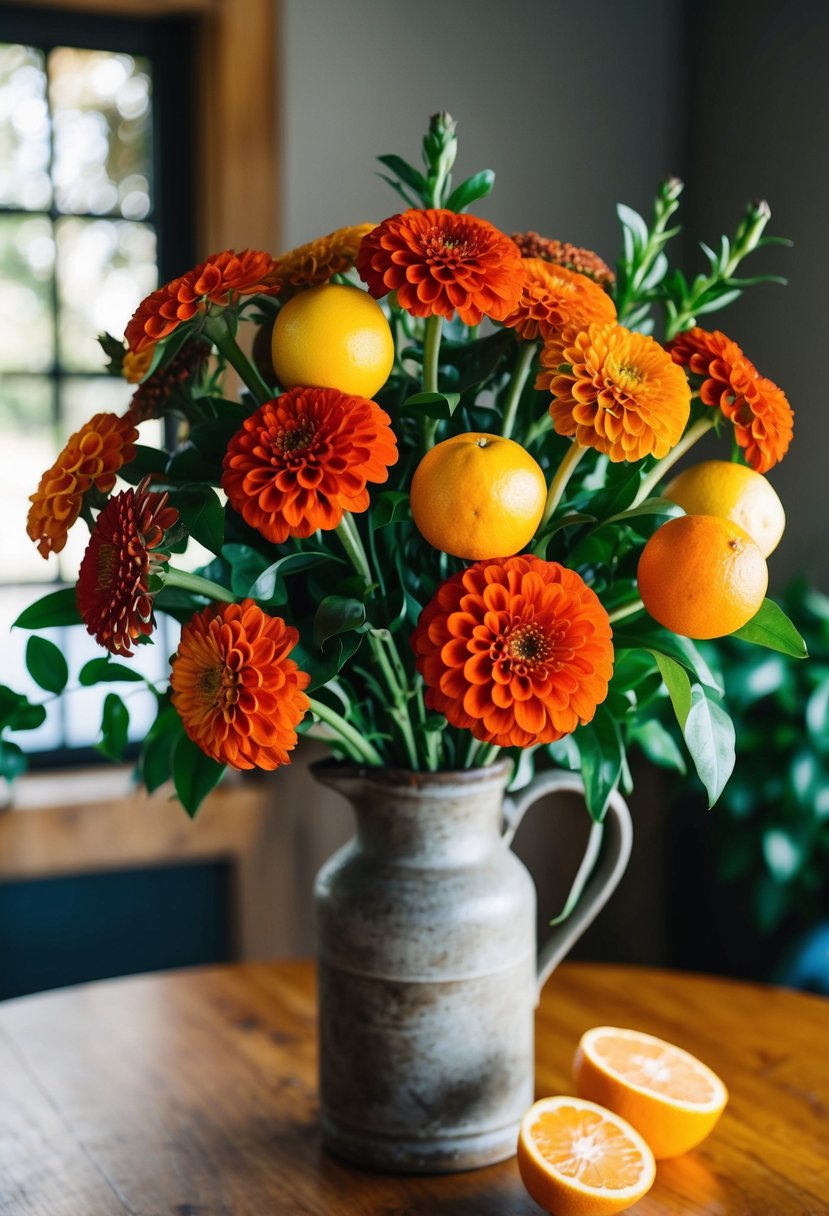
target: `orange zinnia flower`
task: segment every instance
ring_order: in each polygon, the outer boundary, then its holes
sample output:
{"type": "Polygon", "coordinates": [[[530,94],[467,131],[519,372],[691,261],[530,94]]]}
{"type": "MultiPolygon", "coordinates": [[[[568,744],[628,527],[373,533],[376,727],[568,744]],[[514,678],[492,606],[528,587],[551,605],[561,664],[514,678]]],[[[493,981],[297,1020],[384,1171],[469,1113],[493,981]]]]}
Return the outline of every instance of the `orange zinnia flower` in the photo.
{"type": "Polygon", "coordinates": [[[280,296],[292,295],[299,289],[328,282],[333,275],[345,273],[354,266],[361,241],[375,226],[371,222],[342,228],[283,254],[278,260],[281,283],[280,296]]]}
{"type": "Polygon", "coordinates": [[[535,258],[523,258],[525,276],[522,294],[517,306],[503,321],[504,325],[515,329],[521,338],[527,341],[548,338],[568,325],[583,328],[595,321],[615,321],[616,309],[610,297],[589,278],[535,258]]]}
{"type": "Polygon", "coordinates": [[[667,346],[675,362],[688,368],[693,375],[701,377],[700,399],[704,404],[719,409],[734,425],[736,442],[745,450],[746,462],[757,472],[764,473],[781,460],[790,445],[793,433],[793,412],[783,391],[769,379],[762,376],[736,343],[720,331],[709,332],[697,327],[678,336],[667,346]]]}
{"type": "Polygon", "coordinates": [[[150,591],[150,580],[170,558],[168,553],[157,552],[166,531],[179,519],[178,510],[168,506],[168,494],[150,491],[150,478],[145,478],[136,489],[131,488],[112,497],[98,516],[80,567],[76,589],[79,612],[89,632],[101,645],[114,654],[131,656],[133,642],[142,635],[149,636],[153,628],[153,596],[150,591]]]}
{"type": "Polygon", "coordinates": [[[541,352],[542,369],[535,387],[549,389],[555,397],[549,409],[556,433],[575,437],[578,443],[606,454],[612,462],[637,461],[650,454],[662,459],[681,438],[690,413],[690,388],[686,376],[656,340],[616,324],[592,324],[579,332],[573,326],[547,342],[541,352]]]}
{"type": "Polygon", "coordinates": [[[357,269],[372,295],[379,298],[395,290],[401,307],[416,317],[438,315],[451,319],[456,313],[467,326],[478,325],[484,316],[500,321],[512,311],[520,298],[524,277],[520,252],[511,240],[486,220],[442,209],[410,210],[385,220],[364,237],[356,260],[357,269]]]}
{"type": "Polygon", "coordinates": [[[344,512],[362,512],[369,506],[368,482],[381,483],[387,479],[387,469],[397,461],[396,443],[388,415],[371,400],[343,393],[336,389],[298,386],[262,406],[244,422],[242,429],[231,439],[223,464],[222,486],[232,506],[266,538],[278,544],[290,536],[307,537],[318,529],[329,530],[338,527],[344,512]]]}
{"type": "Polygon", "coordinates": [[[512,237],[524,258],[537,258],[589,277],[603,287],[610,287],[615,281],[615,274],[607,264],[593,251],[578,247],[566,242],[544,237],[534,231],[524,233],[513,233],[512,237]]]}
{"type": "Polygon", "coordinates": [[[288,655],[298,641],[298,632],[278,617],[268,616],[249,598],[238,604],[209,606],[184,625],[171,673],[172,701],[191,740],[213,759],[236,769],[273,769],[290,762],[289,753],[297,743],[296,727],[311,705],[304,691],[311,679],[288,655]]]}
{"type": "Polygon", "coordinates": [[[42,475],[37,491],[30,498],[32,505],[28,513],[27,532],[44,558],[63,549],[70,529],[80,513],[84,495],[92,487],[106,494],[113,488],[119,469],[133,459],[138,432],[131,417],[102,412],[96,415],[71,437],[51,468],[42,475]]]}
{"type": "Polygon", "coordinates": [[[452,725],[468,729],[479,740],[505,747],[554,742],[593,718],[597,706],[605,699],[613,665],[612,633],[609,619],[597,596],[574,571],[530,555],[478,562],[444,582],[421,615],[412,639],[417,665],[426,685],[426,705],[444,714],[452,725]]]}
{"type": "Polygon", "coordinates": [[[126,327],[125,337],[129,350],[139,354],[148,346],[172,333],[181,324],[191,320],[198,314],[227,307],[235,296],[257,294],[277,294],[279,287],[279,266],[270,255],[261,251],[247,250],[238,253],[228,250],[212,256],[198,266],[152,293],[141,303],[126,327]]]}

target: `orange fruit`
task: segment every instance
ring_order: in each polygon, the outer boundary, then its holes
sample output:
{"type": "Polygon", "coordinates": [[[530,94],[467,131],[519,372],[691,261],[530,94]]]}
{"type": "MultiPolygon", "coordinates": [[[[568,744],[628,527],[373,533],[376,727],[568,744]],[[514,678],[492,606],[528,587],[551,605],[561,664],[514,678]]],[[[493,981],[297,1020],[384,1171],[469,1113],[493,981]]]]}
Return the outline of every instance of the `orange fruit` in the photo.
{"type": "Polygon", "coordinates": [[[671,519],[655,531],[646,544],[639,559],[637,575],[640,596],[647,610],[655,620],[675,633],[696,639],[707,639],[727,635],[742,627],[756,614],[764,599],[768,583],[767,564],[757,544],[740,526],[727,519],[710,515],[687,515],[671,519]]]}
{"type": "Polygon", "coordinates": [[[336,388],[346,393],[371,398],[386,383],[394,361],[394,345],[390,327],[381,307],[367,292],[353,286],[324,284],[305,290],[288,300],[279,312],[273,329],[271,346],[274,369],[278,380],[283,387],[307,386],[336,388]]]}
{"type": "Polygon", "coordinates": [[[744,529],[758,545],[764,557],[768,557],[778,544],[785,529],[785,512],[777,493],[763,475],[746,466],[727,461],[710,460],[686,469],[673,479],[664,491],[662,496],[680,505],[687,514],[719,516],[730,519],[744,529]]]}
{"type": "Polygon", "coordinates": [[[617,1115],[592,1102],[576,1097],[557,1096],[540,1100],[529,1109],[520,1126],[518,1144],[518,1167],[523,1182],[531,1197],[545,1210],[559,1216],[606,1216],[627,1209],[649,1190],[655,1178],[655,1162],[651,1150],[638,1132],[617,1115]]]}
{"type": "Polygon", "coordinates": [[[415,471],[410,490],[411,507],[415,523],[426,540],[436,548],[458,557],[473,560],[511,556],[523,549],[534,535],[543,514],[547,490],[543,471],[530,454],[513,440],[487,433],[474,432],[458,435],[437,444],[426,453],[415,471]]]}
{"type": "Polygon", "coordinates": [[[611,1027],[595,1027],[582,1036],[574,1058],[573,1070],[578,1092],[582,1096],[601,1103],[629,1122],[646,1140],[657,1160],[678,1155],[695,1147],[710,1133],[725,1107],[728,1097],[726,1087],[714,1072],[689,1053],[656,1037],[641,1032],[611,1027]]]}

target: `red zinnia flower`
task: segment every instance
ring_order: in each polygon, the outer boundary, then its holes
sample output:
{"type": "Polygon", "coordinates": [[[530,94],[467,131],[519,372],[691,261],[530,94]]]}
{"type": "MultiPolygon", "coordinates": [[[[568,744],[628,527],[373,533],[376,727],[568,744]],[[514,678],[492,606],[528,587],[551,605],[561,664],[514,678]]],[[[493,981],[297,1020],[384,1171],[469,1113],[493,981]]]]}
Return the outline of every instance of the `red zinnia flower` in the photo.
{"type": "Polygon", "coordinates": [[[466,326],[478,325],[484,316],[500,321],[514,309],[521,294],[524,278],[522,260],[516,244],[486,220],[442,209],[412,210],[388,218],[363,238],[356,261],[357,270],[376,299],[395,290],[401,307],[417,317],[439,315],[451,319],[456,311],[466,326]]]}
{"type": "Polygon", "coordinates": [[[546,342],[540,360],[542,368],[535,387],[550,389],[554,398],[549,408],[556,433],[575,437],[578,443],[608,455],[612,462],[639,460],[650,454],[662,459],[681,438],[690,413],[690,388],[686,377],[654,339],[616,324],[592,324],[580,332],[573,326],[546,342]]]}
{"type": "Polygon", "coordinates": [[[45,559],[52,552],[59,552],[64,548],[68,532],[80,513],[84,494],[92,487],[106,494],[113,488],[119,468],[133,459],[138,432],[131,417],[102,413],[96,415],[71,437],[53,465],[42,475],[37,491],[29,498],[32,504],[27,518],[27,532],[45,559]]]}
{"type": "Polygon", "coordinates": [[[163,541],[165,531],[175,524],[179,516],[177,510],[167,505],[168,494],[150,491],[150,478],[145,478],[136,489],[131,488],[112,497],[98,516],[80,567],[77,584],[77,598],[80,614],[88,630],[104,648],[115,654],[131,656],[133,642],[142,635],[149,636],[153,628],[153,597],[150,591],[150,580],[169,559],[169,554],[156,551],[163,541]]]}
{"type": "Polygon", "coordinates": [[[222,487],[232,505],[250,525],[276,544],[290,536],[307,537],[318,529],[329,530],[338,527],[344,512],[362,512],[369,506],[367,482],[382,483],[388,478],[387,468],[397,461],[396,441],[386,413],[372,401],[333,389],[299,386],[260,407],[230,441],[223,465],[222,487]]]}
{"type": "Polygon", "coordinates": [[[719,410],[734,424],[736,441],[745,451],[747,464],[757,472],[764,473],[780,461],[787,451],[793,435],[793,412],[783,391],[769,379],[760,374],[738,345],[720,331],[709,332],[697,327],[679,335],[667,346],[675,362],[688,368],[691,373],[702,378],[700,401],[719,410]]]}
{"type": "Polygon", "coordinates": [[[226,307],[236,295],[277,294],[280,285],[278,265],[270,255],[261,251],[247,250],[238,253],[229,250],[211,256],[197,267],[153,292],[141,303],[126,327],[125,338],[129,349],[137,353],[156,341],[166,337],[184,322],[192,320],[197,314],[226,307]]]}
{"type": "Polygon", "coordinates": [[[513,328],[524,341],[534,341],[539,338],[546,339],[570,324],[582,329],[592,322],[616,321],[616,309],[610,297],[590,279],[585,276],[534,258],[523,258],[525,277],[521,297],[516,307],[502,322],[507,327],[513,328]]]}
{"type": "Polygon", "coordinates": [[[304,691],[311,678],[288,656],[298,640],[298,632],[278,617],[267,616],[250,598],[238,604],[210,606],[197,614],[184,626],[171,674],[172,702],[180,716],[187,735],[212,759],[238,769],[273,769],[290,762],[289,753],[297,743],[296,727],[311,705],[304,691]]]}
{"type": "Polygon", "coordinates": [[[556,741],[593,717],[597,706],[605,699],[613,664],[612,633],[607,613],[594,593],[574,571],[531,555],[479,562],[445,581],[421,614],[412,642],[426,687],[426,705],[444,714],[452,725],[468,729],[479,740],[503,746],[519,746],[556,741]]]}
{"type": "Polygon", "coordinates": [[[604,288],[612,286],[615,281],[615,275],[611,268],[594,252],[556,239],[544,237],[534,231],[523,233],[513,233],[512,238],[518,246],[524,258],[537,258],[589,277],[604,288]]]}

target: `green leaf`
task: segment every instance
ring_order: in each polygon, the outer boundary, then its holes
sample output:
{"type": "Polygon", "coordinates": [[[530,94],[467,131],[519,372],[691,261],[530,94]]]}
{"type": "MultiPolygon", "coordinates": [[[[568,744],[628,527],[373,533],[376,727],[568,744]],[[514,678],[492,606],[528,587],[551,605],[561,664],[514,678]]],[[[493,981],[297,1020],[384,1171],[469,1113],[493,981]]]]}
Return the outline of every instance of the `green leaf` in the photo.
{"type": "Polygon", "coordinates": [[[631,734],[631,739],[639,745],[646,756],[651,762],[661,767],[674,770],[685,775],[686,769],[684,758],[674,738],[658,719],[649,719],[636,728],[631,734]]]}
{"type": "Polygon", "coordinates": [[[628,631],[620,628],[614,635],[614,645],[617,650],[636,648],[659,652],[672,658],[688,669],[699,682],[721,693],[722,689],[702,655],[690,639],[673,633],[661,626],[649,624],[646,632],[628,631]]]}
{"type": "Polygon", "coordinates": [[[627,205],[619,203],[616,208],[617,215],[624,228],[630,231],[636,244],[642,249],[648,244],[648,228],[644,219],[635,211],[627,205]]]}
{"type": "Polygon", "coordinates": [[[735,732],[732,720],[719,704],[710,697],[702,686],[694,684],[691,689],[691,707],[684,726],[684,738],[698,775],[708,794],[709,808],[716,803],[733,770],[735,762],[735,732]]]}
{"type": "Polygon", "coordinates": [[[127,743],[129,720],[129,713],[121,698],[111,692],[106,698],[104,703],[101,728],[102,736],[101,740],[97,745],[97,750],[112,760],[118,761],[122,759],[127,743]]]}
{"type": "Polygon", "coordinates": [[[9,716],[5,724],[12,731],[25,731],[37,729],[46,720],[46,709],[44,705],[29,702],[25,697],[20,696],[17,707],[9,716]]]}
{"type": "Polygon", "coordinates": [[[0,776],[8,781],[14,780],[27,770],[27,759],[21,748],[16,744],[7,740],[0,740],[0,776]]]}
{"type": "Polygon", "coordinates": [[[779,883],[786,883],[795,877],[802,867],[805,859],[804,843],[789,832],[779,828],[772,828],[763,833],[762,848],[765,861],[774,880],[779,883]]]}
{"type": "Polygon", "coordinates": [[[215,554],[220,553],[223,544],[225,519],[222,504],[215,491],[210,486],[201,486],[170,493],[170,504],[178,509],[182,522],[191,536],[200,544],[215,554]]]}
{"type": "Polygon", "coordinates": [[[162,474],[167,470],[168,456],[166,452],[145,445],[137,444],[134,449],[135,453],[133,459],[119,470],[119,476],[130,485],[138,485],[148,474],[162,474]]]}
{"type": "Polygon", "coordinates": [[[175,745],[172,764],[174,784],[177,796],[190,817],[194,817],[203,801],[219,782],[225,772],[225,766],[207,756],[186,734],[182,733],[175,745]]]}
{"type": "Polygon", "coordinates": [[[679,516],[685,514],[684,510],[675,503],[663,498],[654,497],[644,500],[641,504],[611,516],[603,521],[604,525],[617,522],[622,522],[642,516],[679,516]]]}
{"type": "Polygon", "coordinates": [[[303,570],[315,567],[323,562],[331,559],[329,554],[323,551],[302,551],[288,554],[265,568],[251,584],[248,590],[239,593],[260,601],[271,603],[286,603],[287,593],[284,587],[283,577],[289,573],[297,573],[303,570]]]}
{"type": "Polygon", "coordinates": [[[375,530],[385,527],[393,523],[411,521],[411,513],[408,494],[397,491],[384,491],[378,497],[372,513],[373,526],[375,530]]]}
{"type": "Polygon", "coordinates": [[[649,651],[655,659],[673,707],[677,722],[683,731],[691,706],[691,687],[690,680],[685,667],[673,659],[655,650],[649,651]]]}
{"type": "Polygon", "coordinates": [[[492,170],[486,169],[475,174],[458,185],[446,201],[445,205],[447,209],[459,212],[463,210],[473,202],[488,195],[494,186],[495,175],[492,170]]]}
{"type": "Polygon", "coordinates": [[[240,544],[228,544],[223,546],[221,556],[230,564],[231,574],[231,591],[238,596],[247,596],[251,587],[271,564],[270,559],[248,545],[240,544]]]}
{"type": "Polygon", "coordinates": [[[101,683],[114,682],[141,682],[145,679],[140,672],[124,664],[113,662],[107,658],[94,658],[86,663],[81,670],[78,678],[80,685],[86,687],[101,683]]]}
{"type": "Polygon", "coordinates": [[[204,459],[214,462],[220,466],[230,441],[241,428],[241,424],[236,417],[231,416],[218,419],[211,419],[200,423],[193,427],[190,433],[190,440],[193,446],[204,459]]]}
{"type": "Polygon", "coordinates": [[[18,627],[30,630],[34,630],[62,625],[82,624],[77,605],[75,587],[68,587],[44,596],[24,610],[13,623],[13,627],[18,627]]]}
{"type": "Polygon", "coordinates": [[[423,392],[412,395],[400,406],[400,413],[411,413],[440,420],[446,420],[452,417],[460,400],[460,394],[456,392],[438,393],[423,392]]]}
{"type": "Polygon", "coordinates": [[[174,749],[179,739],[183,734],[183,725],[177,711],[168,703],[161,708],[142,745],[139,763],[142,777],[148,792],[152,793],[171,778],[174,749]]]}
{"type": "Polygon", "coordinates": [[[589,812],[594,821],[599,822],[604,818],[611,794],[618,786],[622,770],[623,749],[620,731],[612,715],[600,706],[596,712],[592,722],[579,728],[575,736],[581,758],[581,772],[585,787],[585,796],[589,812]]]}
{"type": "Polygon", "coordinates": [[[802,659],[808,657],[808,652],[803,638],[781,608],[771,600],[766,598],[755,616],[745,625],[731,635],[744,641],[775,650],[795,658],[802,659]]]}
{"type": "Polygon", "coordinates": [[[29,673],[37,684],[46,691],[59,695],[66,686],[68,679],[68,667],[62,652],[54,643],[44,638],[33,636],[28,641],[26,649],[26,665],[29,673]]]}
{"type": "Polygon", "coordinates": [[[421,196],[426,192],[427,184],[422,174],[401,157],[394,154],[387,154],[376,157],[378,161],[397,175],[399,179],[421,196]]]}
{"type": "Polygon", "coordinates": [[[314,617],[314,641],[321,650],[329,638],[361,628],[366,620],[366,608],[362,601],[348,597],[333,595],[325,597],[321,602],[314,617]]]}
{"type": "Polygon", "coordinates": [[[310,676],[310,682],[307,691],[311,693],[327,685],[353,656],[361,646],[365,632],[356,630],[332,637],[328,640],[323,653],[313,639],[313,630],[304,622],[300,629],[300,639],[291,652],[291,658],[298,664],[299,668],[310,676]]]}

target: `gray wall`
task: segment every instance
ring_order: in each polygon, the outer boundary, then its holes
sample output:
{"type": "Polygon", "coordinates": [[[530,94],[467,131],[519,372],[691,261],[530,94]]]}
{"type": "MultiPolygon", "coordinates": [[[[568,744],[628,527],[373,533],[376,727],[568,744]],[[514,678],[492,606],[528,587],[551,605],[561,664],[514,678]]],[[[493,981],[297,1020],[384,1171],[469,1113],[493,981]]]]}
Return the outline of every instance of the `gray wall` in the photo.
{"type": "Polygon", "coordinates": [[[396,197],[375,174],[375,154],[394,151],[416,161],[429,114],[446,108],[459,120],[461,175],[489,166],[499,174],[495,191],[479,211],[508,231],[532,228],[594,248],[612,262],[618,245],[613,203],[620,200],[647,211],[657,179],[675,172],[689,183],[683,214],[690,233],[710,241],[735,225],[748,198],[767,197],[773,209],[772,230],[795,238],[795,250],[772,249],[757,256],[756,266],[788,275],[789,288],[759,287],[717,319],[761,369],[785,388],[796,412],[795,442],[787,458],[771,475],[790,516],[787,535],[770,565],[773,588],[801,569],[829,590],[829,557],[824,546],[829,422],[822,368],[826,303],[825,208],[829,5],[820,0],[580,0],[529,0],[509,6],[495,0],[282,0],[283,128],[284,146],[282,247],[286,248],[347,223],[379,219],[397,209],[396,197]]]}

